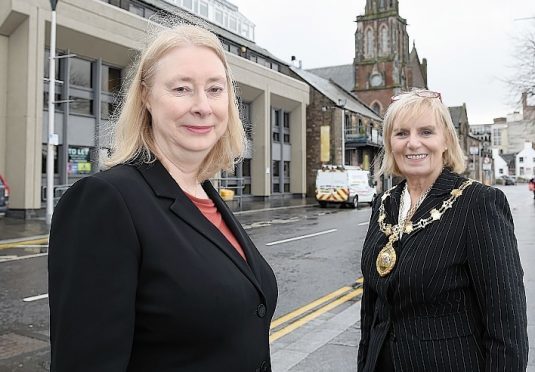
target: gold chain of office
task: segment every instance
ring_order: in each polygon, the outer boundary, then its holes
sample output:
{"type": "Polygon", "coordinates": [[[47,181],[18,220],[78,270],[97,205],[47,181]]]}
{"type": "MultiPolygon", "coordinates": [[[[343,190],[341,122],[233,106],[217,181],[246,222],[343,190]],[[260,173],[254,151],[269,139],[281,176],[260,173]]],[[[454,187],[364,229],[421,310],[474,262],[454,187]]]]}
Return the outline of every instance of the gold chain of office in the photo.
{"type": "Polygon", "coordinates": [[[467,180],[461,184],[459,188],[453,189],[450,193],[450,197],[442,203],[441,207],[432,209],[429,216],[421,219],[415,223],[411,221],[404,221],[399,224],[393,225],[385,223],[386,216],[384,203],[385,199],[389,197],[392,189],[385,192],[382,196],[379,211],[378,223],[381,231],[388,237],[388,241],[384,247],[380,250],[376,260],[376,267],[378,272],[381,277],[388,275],[393,269],[397,260],[396,252],[393,246],[400,238],[402,233],[409,234],[413,232],[424,228],[431,223],[439,220],[446,211],[451,208],[456,200],[462,195],[463,191],[475,181],[473,180],[467,180]]]}

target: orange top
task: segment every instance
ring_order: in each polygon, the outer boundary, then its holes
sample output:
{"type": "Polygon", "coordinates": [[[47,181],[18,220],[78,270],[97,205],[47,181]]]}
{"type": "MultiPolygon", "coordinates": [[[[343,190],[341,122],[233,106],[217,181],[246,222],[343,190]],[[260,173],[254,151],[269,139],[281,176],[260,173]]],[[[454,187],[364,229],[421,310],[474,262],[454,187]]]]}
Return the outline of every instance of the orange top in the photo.
{"type": "Polygon", "coordinates": [[[217,209],[214,203],[211,199],[204,199],[198,198],[185,192],[185,193],[194,204],[211,223],[219,230],[237,251],[245,261],[246,259],[244,252],[241,246],[237,240],[224,221],[220,213],[217,209]]]}

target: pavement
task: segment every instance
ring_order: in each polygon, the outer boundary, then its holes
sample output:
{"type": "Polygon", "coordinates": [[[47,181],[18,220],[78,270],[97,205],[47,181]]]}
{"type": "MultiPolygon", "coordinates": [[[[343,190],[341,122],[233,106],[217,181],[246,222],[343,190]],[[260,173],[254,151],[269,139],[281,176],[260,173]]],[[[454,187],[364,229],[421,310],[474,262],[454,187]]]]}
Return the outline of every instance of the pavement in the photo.
{"type": "MultiPolygon", "coordinates": [[[[302,310],[301,316],[288,321],[285,326],[294,322],[296,327],[271,343],[272,367],[274,372],[313,372],[318,371],[355,372],[358,346],[360,338],[360,284],[358,279],[353,287],[348,287],[346,294],[331,298],[327,303],[319,303],[302,310]]],[[[535,345],[535,273],[528,269],[535,265],[535,255],[531,249],[535,244],[535,231],[532,226],[535,219],[535,204],[517,197],[523,191],[518,187],[499,187],[504,190],[510,201],[515,224],[520,254],[525,273],[526,292],[528,305],[528,331],[531,345],[528,372],[535,372],[535,353],[532,349],[535,345]]],[[[22,240],[39,240],[47,237],[48,229],[44,220],[19,220],[0,217],[0,258],[11,250],[22,249],[8,246],[22,240]]],[[[238,215],[283,208],[305,208],[316,204],[314,200],[302,198],[275,198],[263,200],[242,200],[241,203],[235,200],[228,203],[232,210],[238,215]]],[[[277,333],[277,326],[272,331],[272,336],[277,333]]],[[[31,243],[27,246],[32,247],[31,243]]]]}

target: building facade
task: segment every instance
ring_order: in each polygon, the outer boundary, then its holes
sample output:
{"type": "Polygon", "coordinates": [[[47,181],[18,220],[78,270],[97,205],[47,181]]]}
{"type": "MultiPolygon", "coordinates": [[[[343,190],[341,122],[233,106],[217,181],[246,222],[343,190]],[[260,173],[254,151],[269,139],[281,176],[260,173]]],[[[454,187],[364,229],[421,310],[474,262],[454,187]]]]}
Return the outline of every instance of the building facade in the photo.
{"type": "Polygon", "coordinates": [[[378,115],[383,115],[390,103],[391,97],[402,91],[406,91],[412,88],[422,88],[427,89],[427,63],[424,57],[421,63],[414,43],[409,54],[409,36],[406,29],[407,21],[399,15],[399,0],[367,0],[364,15],[357,16],[357,29],[355,35],[355,57],[353,63],[355,82],[354,90],[360,99],[373,109],[378,115]]]}
{"type": "Polygon", "coordinates": [[[315,182],[317,170],[325,164],[358,166],[375,174],[378,170],[380,164],[376,160],[383,145],[382,128],[382,118],[355,96],[333,81],[325,79],[308,71],[292,67],[293,72],[301,79],[310,85],[310,103],[307,108],[307,134],[306,138],[307,146],[307,196],[315,196],[315,182]]]}
{"type": "MultiPolygon", "coordinates": [[[[57,53],[66,57],[57,59],[55,75],[56,97],[55,128],[59,137],[55,165],[55,185],[69,185],[81,177],[98,171],[99,158],[107,155],[109,148],[110,118],[117,104],[119,88],[127,77],[132,62],[143,47],[147,29],[159,26],[151,19],[158,12],[181,14],[176,6],[160,0],[135,1],[131,0],[61,0],[57,8],[57,53]]],[[[10,198],[10,214],[27,218],[40,213],[43,204],[42,191],[46,159],[48,87],[51,79],[48,75],[48,57],[51,13],[49,0],[13,0],[0,2],[0,172],[7,178],[12,190],[10,198]]],[[[304,195],[306,191],[305,159],[306,123],[306,106],[309,101],[309,85],[290,76],[289,66],[241,35],[215,25],[207,24],[219,37],[227,51],[227,57],[237,84],[243,119],[250,145],[246,159],[229,175],[241,178],[245,184],[241,190],[246,195],[265,197],[275,194],[291,194],[304,195]]],[[[195,20],[195,14],[184,14],[189,21],[195,20]]]]}
{"type": "Polygon", "coordinates": [[[520,179],[528,180],[535,177],[535,151],[531,142],[525,142],[524,147],[516,156],[516,177],[520,179]]]}

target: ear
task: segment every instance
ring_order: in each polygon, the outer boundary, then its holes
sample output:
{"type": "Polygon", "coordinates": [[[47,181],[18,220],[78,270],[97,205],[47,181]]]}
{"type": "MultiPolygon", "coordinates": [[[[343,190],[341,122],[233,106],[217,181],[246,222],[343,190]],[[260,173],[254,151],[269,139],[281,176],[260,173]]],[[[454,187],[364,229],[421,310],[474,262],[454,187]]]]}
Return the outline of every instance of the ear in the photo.
{"type": "Polygon", "coordinates": [[[142,82],[141,85],[141,98],[144,105],[149,112],[150,113],[152,114],[151,108],[148,97],[149,95],[149,89],[145,83],[146,82],[142,82]]]}

